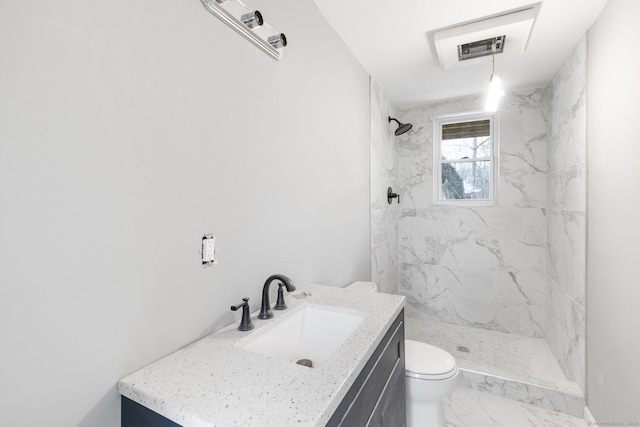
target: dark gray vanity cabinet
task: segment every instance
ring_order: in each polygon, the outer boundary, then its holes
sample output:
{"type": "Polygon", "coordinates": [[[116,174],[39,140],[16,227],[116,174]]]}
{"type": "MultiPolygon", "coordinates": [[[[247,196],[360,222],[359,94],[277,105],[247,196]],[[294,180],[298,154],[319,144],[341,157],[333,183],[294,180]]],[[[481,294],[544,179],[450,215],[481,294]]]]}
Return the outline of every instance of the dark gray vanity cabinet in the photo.
{"type": "Polygon", "coordinates": [[[124,396],[121,396],[121,427],[181,427],[180,425],[133,401],[124,396]]]}
{"type": "Polygon", "coordinates": [[[395,320],[392,325],[339,406],[327,424],[330,427],[338,426],[349,427],[369,426],[374,427],[401,427],[406,425],[406,411],[405,382],[404,369],[405,365],[404,352],[404,311],[402,311],[395,320]]]}

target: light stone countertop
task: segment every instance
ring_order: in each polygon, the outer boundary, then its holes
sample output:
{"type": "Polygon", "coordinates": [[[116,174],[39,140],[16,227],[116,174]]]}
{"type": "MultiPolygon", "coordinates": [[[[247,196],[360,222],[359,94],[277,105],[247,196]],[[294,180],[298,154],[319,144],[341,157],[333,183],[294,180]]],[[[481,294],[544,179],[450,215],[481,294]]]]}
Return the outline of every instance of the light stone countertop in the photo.
{"type": "Polygon", "coordinates": [[[286,301],[289,308],[283,311],[273,310],[274,319],[257,320],[257,311],[251,315],[255,327],[251,332],[237,331],[238,321],[155,362],[121,379],[118,384],[118,393],[185,427],[278,426],[324,426],[330,418],[392,323],[406,304],[403,296],[378,293],[369,293],[319,285],[312,285],[293,293],[310,292],[310,297],[298,299],[287,296],[286,301]],[[242,349],[236,344],[253,333],[260,334],[274,326],[279,318],[292,315],[305,305],[331,307],[338,311],[349,311],[365,316],[364,321],[325,364],[317,368],[309,368],[242,349]]]}

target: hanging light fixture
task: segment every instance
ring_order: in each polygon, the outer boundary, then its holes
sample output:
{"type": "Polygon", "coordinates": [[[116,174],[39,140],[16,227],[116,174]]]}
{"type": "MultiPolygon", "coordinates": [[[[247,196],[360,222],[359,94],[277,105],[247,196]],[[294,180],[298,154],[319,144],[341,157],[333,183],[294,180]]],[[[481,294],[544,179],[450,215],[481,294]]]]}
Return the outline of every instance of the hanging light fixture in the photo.
{"type": "Polygon", "coordinates": [[[486,111],[493,112],[497,111],[500,99],[505,93],[502,86],[501,76],[495,74],[495,50],[496,52],[495,39],[492,43],[492,73],[490,79],[489,91],[487,97],[485,108],[486,111]]]}

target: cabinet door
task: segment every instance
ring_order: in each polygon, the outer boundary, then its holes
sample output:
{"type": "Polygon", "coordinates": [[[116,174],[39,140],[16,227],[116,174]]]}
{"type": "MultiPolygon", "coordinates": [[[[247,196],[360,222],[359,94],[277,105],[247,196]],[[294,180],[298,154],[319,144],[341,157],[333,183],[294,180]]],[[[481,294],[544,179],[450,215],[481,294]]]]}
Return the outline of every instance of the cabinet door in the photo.
{"type": "Polygon", "coordinates": [[[406,425],[406,397],[404,367],[402,354],[404,351],[404,339],[401,342],[396,340],[398,358],[391,373],[388,378],[384,388],[368,422],[366,427],[401,427],[406,425]]]}
{"type": "Polygon", "coordinates": [[[380,420],[381,427],[404,427],[406,424],[406,396],[404,368],[398,365],[394,371],[386,389],[381,399],[380,405],[383,406],[381,411],[380,420]]]}

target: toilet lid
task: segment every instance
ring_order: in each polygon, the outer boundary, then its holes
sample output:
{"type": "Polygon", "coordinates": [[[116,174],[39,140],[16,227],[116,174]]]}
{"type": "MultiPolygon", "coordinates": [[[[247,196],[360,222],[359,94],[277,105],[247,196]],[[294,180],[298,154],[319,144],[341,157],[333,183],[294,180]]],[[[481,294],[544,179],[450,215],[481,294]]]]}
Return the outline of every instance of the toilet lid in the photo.
{"type": "Polygon", "coordinates": [[[351,284],[347,286],[347,289],[364,292],[369,292],[373,293],[377,291],[377,286],[375,282],[369,282],[359,281],[351,284]]]}
{"type": "Polygon", "coordinates": [[[454,376],[457,372],[457,367],[453,356],[441,348],[421,342],[410,340],[405,340],[405,374],[410,377],[422,379],[429,379],[433,380],[442,379],[446,379],[454,376]]]}

